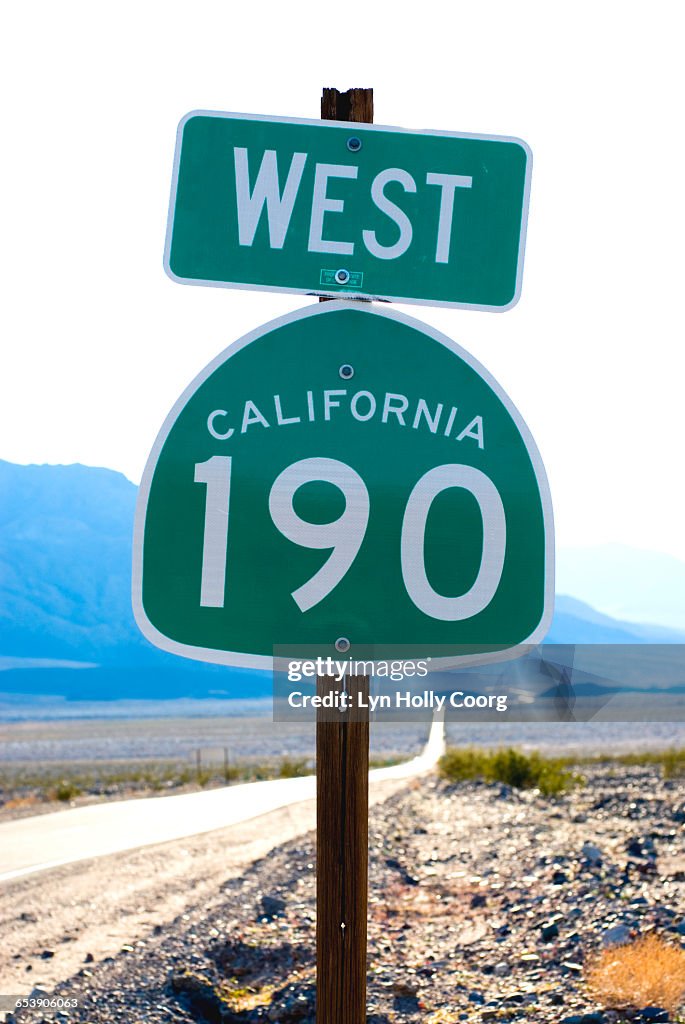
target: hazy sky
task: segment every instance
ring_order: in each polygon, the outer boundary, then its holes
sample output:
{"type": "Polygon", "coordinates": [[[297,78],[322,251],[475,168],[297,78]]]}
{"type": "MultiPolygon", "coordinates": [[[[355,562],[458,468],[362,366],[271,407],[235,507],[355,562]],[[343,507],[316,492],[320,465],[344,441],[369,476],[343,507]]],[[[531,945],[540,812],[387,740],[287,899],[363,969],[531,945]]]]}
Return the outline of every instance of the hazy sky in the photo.
{"type": "Polygon", "coordinates": [[[197,108],[317,118],[321,86],[374,86],[378,124],[519,136],[530,144],[534,158],[526,260],[521,303],[506,314],[401,306],[404,311],[441,329],[484,362],[517,404],[537,440],[550,480],[560,545],[616,541],[685,556],[683,521],[683,382],[685,367],[682,306],[685,234],[682,41],[676,2],[477,3],[363,4],[348,8],[317,3],[89,3],[64,1],[5,5],[0,46],[3,151],[0,174],[3,345],[0,381],[0,457],[17,462],[82,463],[116,468],[137,482],[158,429],[172,404],[197,372],[227,344],[267,320],[308,303],[306,297],[180,286],[164,276],[162,258],[176,126],[183,113],[197,108]]]}

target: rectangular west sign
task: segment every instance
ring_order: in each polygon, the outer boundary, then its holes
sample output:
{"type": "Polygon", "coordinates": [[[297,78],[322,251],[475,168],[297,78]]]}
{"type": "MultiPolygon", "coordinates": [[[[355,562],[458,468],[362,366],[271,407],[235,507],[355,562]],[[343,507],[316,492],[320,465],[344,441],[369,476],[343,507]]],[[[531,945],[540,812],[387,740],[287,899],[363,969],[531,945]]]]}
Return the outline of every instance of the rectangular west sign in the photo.
{"type": "Polygon", "coordinates": [[[520,139],[401,129],[346,122],[298,120],[212,112],[192,112],[179,125],[165,257],[165,269],[174,280],[186,283],[498,310],[507,310],[517,301],[520,291],[531,164],[530,150],[520,139]]]}

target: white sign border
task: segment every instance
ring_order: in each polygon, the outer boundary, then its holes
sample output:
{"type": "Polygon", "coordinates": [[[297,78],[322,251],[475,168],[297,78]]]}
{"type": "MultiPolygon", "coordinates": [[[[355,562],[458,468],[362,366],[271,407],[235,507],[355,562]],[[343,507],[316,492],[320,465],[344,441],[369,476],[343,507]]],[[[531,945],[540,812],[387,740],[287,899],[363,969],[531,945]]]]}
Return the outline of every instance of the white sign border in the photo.
{"type": "MultiPolygon", "coordinates": [[[[217,369],[249,344],[284,326],[310,317],[323,316],[345,309],[368,315],[384,317],[408,326],[442,344],[466,363],[487,383],[502,403],[519,430],[532,464],[541,499],[545,537],[545,585],[542,617],[534,631],[517,645],[502,651],[463,656],[457,655],[431,659],[430,671],[485,664],[517,658],[522,649],[541,643],[550,627],[554,609],[554,529],[552,503],[547,477],[540,454],[530,431],[515,405],[492,375],[471,355],[458,344],[434,328],[393,309],[373,308],[344,299],[310,306],[283,315],[246,334],[215,357],[195,378],[178,399],[162,425],[147,461],[140,484],[134,520],[132,580],[132,605],[136,623],[147,640],[164,651],[195,660],[241,668],[274,669],[273,656],[222,651],[180,643],[161,633],[149,620],[143,605],[143,557],[145,521],[150,490],[159,457],[169,435],[179,416],[196,392],[217,369]]],[[[352,650],[347,657],[355,657],[352,650]]]]}
{"type": "Polygon", "coordinates": [[[408,129],[391,126],[361,123],[203,110],[199,109],[188,112],[180,121],[177,130],[164,253],[164,271],[175,282],[181,284],[300,295],[339,298],[353,298],[413,305],[463,309],[490,312],[506,312],[517,304],[521,295],[532,169],[532,152],[528,144],[518,137],[417,129],[408,129]],[[522,207],[515,290],[514,295],[508,304],[501,306],[456,302],[389,295],[379,295],[358,291],[312,289],[207,280],[180,277],[171,270],[170,257],[176,202],[183,131],[187,122],[194,117],[205,117],[272,122],[337,128],[344,127],[349,131],[352,125],[355,133],[379,131],[406,134],[458,138],[516,144],[526,152],[526,167],[522,207]]]}

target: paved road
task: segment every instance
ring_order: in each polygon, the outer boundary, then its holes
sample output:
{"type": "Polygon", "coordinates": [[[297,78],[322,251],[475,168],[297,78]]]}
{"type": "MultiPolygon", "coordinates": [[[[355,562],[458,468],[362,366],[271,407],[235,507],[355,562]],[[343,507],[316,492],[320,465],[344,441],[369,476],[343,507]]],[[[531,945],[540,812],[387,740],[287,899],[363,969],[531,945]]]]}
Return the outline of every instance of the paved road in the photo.
{"type": "MultiPolygon", "coordinates": [[[[245,784],[197,793],[166,797],[137,799],[92,805],[8,822],[0,825],[0,883],[37,872],[96,857],[180,839],[243,822],[277,809],[315,797],[315,775],[300,778],[276,780],[245,784]]],[[[444,751],[444,723],[435,721],[423,753],[408,762],[370,772],[370,786],[391,780],[409,779],[432,769],[444,751]]]]}

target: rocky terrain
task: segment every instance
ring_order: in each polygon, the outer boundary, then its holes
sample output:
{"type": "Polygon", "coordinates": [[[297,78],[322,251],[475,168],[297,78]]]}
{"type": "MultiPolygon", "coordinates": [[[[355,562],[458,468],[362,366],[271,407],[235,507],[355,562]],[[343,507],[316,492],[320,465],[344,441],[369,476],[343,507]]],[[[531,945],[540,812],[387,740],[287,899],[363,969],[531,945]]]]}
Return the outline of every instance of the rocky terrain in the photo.
{"type": "MultiPolygon", "coordinates": [[[[640,1022],[678,1020],[658,1007],[615,1010],[596,1004],[584,988],[584,970],[599,950],[652,931],[685,945],[685,786],[682,780],[662,780],[656,767],[586,767],[586,784],[552,800],[497,784],[451,783],[430,775],[371,809],[368,1024],[451,1024],[458,1021],[612,1022],[627,1019],[640,1022]]],[[[48,994],[79,1006],[19,1010],[7,1019],[20,1024],[57,1021],[96,1024],[160,1024],[164,1022],[250,1024],[269,1021],[306,1024],[314,1021],[315,837],[311,834],[281,846],[223,885],[219,898],[198,906],[100,962],[85,962],[80,973],[48,994]]]]}

